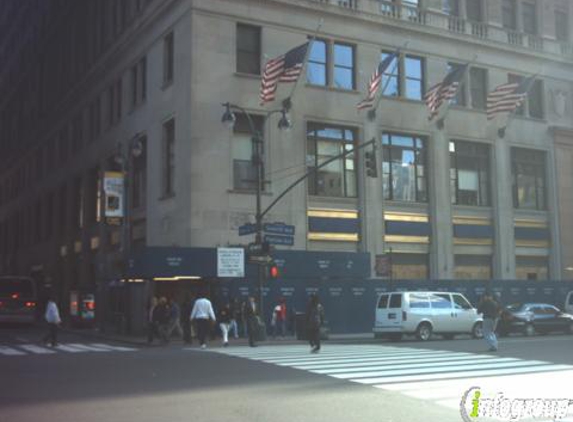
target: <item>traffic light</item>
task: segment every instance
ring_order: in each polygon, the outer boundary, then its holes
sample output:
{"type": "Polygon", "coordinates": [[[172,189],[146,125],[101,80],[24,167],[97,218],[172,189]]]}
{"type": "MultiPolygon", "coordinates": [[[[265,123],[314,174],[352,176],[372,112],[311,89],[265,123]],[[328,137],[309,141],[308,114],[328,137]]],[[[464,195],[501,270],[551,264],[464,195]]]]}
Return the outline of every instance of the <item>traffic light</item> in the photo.
{"type": "Polygon", "coordinates": [[[375,151],[374,150],[372,151],[366,151],[365,154],[365,162],[366,174],[369,178],[370,177],[376,178],[378,174],[377,170],[376,155],[375,151]]]}
{"type": "Polygon", "coordinates": [[[279,269],[275,262],[271,262],[269,266],[269,278],[273,279],[277,279],[279,276],[279,269]]]}

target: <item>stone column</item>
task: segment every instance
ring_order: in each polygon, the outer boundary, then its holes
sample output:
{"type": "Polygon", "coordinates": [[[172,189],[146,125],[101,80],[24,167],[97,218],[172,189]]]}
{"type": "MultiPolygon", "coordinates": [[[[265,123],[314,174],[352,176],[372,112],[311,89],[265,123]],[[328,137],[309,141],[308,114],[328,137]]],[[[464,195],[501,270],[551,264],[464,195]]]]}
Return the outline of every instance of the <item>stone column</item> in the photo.
{"type": "Polygon", "coordinates": [[[438,279],[451,279],[453,275],[453,240],[452,209],[450,196],[449,175],[450,164],[449,155],[449,139],[445,131],[435,128],[431,139],[428,145],[428,152],[427,169],[429,173],[430,220],[432,228],[430,253],[431,271],[431,277],[438,279]]]}
{"type": "Polygon", "coordinates": [[[509,144],[505,138],[500,138],[496,133],[494,136],[495,141],[492,160],[492,185],[494,213],[495,244],[494,251],[494,278],[505,279],[515,279],[515,246],[514,223],[512,182],[511,157],[511,153],[509,144]]]}

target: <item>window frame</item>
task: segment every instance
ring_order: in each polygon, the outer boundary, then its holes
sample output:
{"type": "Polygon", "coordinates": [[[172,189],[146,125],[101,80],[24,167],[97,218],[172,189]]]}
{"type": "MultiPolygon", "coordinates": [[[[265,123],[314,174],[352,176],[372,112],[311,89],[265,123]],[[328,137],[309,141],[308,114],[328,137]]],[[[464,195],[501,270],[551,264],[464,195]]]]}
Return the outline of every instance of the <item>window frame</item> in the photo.
{"type": "MultiPolygon", "coordinates": [[[[396,59],[397,63],[392,62],[383,74],[382,79],[382,96],[390,98],[401,98],[409,100],[422,102],[427,88],[426,58],[415,54],[410,54],[400,53],[396,59]],[[409,75],[408,71],[407,60],[414,60],[419,61],[420,69],[420,79],[409,75]],[[408,81],[419,81],[420,89],[420,93],[419,97],[409,96],[408,85],[408,81]],[[393,84],[388,83],[385,91],[383,89],[389,78],[396,81],[396,90],[388,91],[393,84]]],[[[380,56],[381,61],[393,52],[386,50],[382,50],[380,56]]]]}
{"type": "MultiPolygon", "coordinates": [[[[235,177],[235,170],[236,162],[240,161],[244,162],[248,161],[235,158],[236,144],[238,136],[248,136],[251,141],[251,157],[254,155],[254,147],[252,139],[254,135],[249,126],[247,118],[244,114],[239,114],[233,128],[233,142],[234,142],[232,150],[232,175],[233,191],[249,192],[255,192],[257,188],[255,179],[250,186],[243,186],[240,184],[250,184],[246,182],[237,181],[235,177]]],[[[255,128],[264,140],[264,116],[260,115],[251,115],[255,128]]],[[[265,178],[265,159],[264,154],[262,154],[261,179],[261,191],[265,191],[266,185],[264,182],[265,178]]],[[[251,167],[252,171],[256,172],[258,171],[257,166],[251,158],[251,167]]]]}
{"type": "Polygon", "coordinates": [[[307,62],[306,77],[306,81],[309,85],[316,86],[321,86],[326,87],[330,86],[329,69],[330,58],[329,47],[329,41],[324,39],[316,39],[312,41],[309,52],[307,62]],[[324,83],[317,83],[310,80],[310,74],[311,66],[319,66],[322,70],[324,78],[324,83]],[[324,62],[312,59],[312,51],[315,47],[319,43],[324,45],[324,62]]]}
{"type": "Polygon", "coordinates": [[[236,60],[235,69],[237,73],[253,75],[261,75],[261,60],[262,30],[260,26],[246,24],[238,22],[236,26],[236,60]],[[257,44],[254,48],[253,51],[241,49],[242,43],[239,41],[247,34],[242,32],[247,30],[257,32],[247,35],[254,35],[257,40],[257,44]],[[243,70],[242,65],[246,62],[240,60],[246,56],[251,57],[252,61],[247,61],[246,63],[251,63],[252,66],[246,66],[243,70]],[[255,68],[255,62],[257,69],[255,72],[249,71],[251,67],[255,68]]]}
{"type": "MultiPolygon", "coordinates": [[[[355,127],[338,125],[313,121],[307,123],[306,134],[307,168],[315,168],[319,166],[321,161],[318,149],[318,141],[335,142],[340,145],[337,155],[351,147],[355,148],[358,141],[358,131],[355,127]],[[329,129],[338,130],[342,133],[342,138],[332,138],[319,136],[318,132],[329,129]],[[352,140],[346,137],[347,132],[352,133],[352,140]],[[313,156],[312,165],[309,165],[310,161],[313,156]]],[[[307,192],[309,196],[336,198],[348,198],[353,199],[358,198],[358,159],[357,154],[353,153],[341,159],[341,172],[340,176],[342,192],[340,196],[320,193],[319,180],[318,172],[307,179],[307,192]],[[348,180],[352,175],[354,180],[354,185],[351,193],[348,180]],[[353,160],[353,168],[349,169],[347,166],[349,160],[353,160]]]]}
{"type": "Polygon", "coordinates": [[[174,79],[175,66],[174,65],[175,59],[174,32],[170,31],[163,39],[163,87],[167,86],[173,83],[174,79]]]}
{"type": "Polygon", "coordinates": [[[166,120],[162,125],[162,162],[163,160],[162,169],[162,198],[165,198],[175,196],[175,151],[176,133],[175,118],[172,117],[166,120]]]}
{"type": "Polygon", "coordinates": [[[547,205],[548,201],[547,194],[547,152],[542,150],[512,147],[511,152],[512,187],[513,199],[513,203],[514,209],[535,210],[543,211],[547,210],[547,205]],[[519,178],[521,174],[534,177],[535,201],[535,207],[525,207],[520,203],[519,192],[520,187],[519,178]],[[529,171],[521,173],[517,170],[520,165],[529,166],[533,166],[534,172],[529,171]],[[540,191],[542,194],[542,199],[540,202],[540,191]]]}
{"type": "Polygon", "coordinates": [[[342,90],[347,90],[351,91],[356,89],[356,46],[352,44],[344,42],[334,41],[332,44],[332,83],[334,88],[342,90]],[[349,70],[351,74],[350,87],[342,86],[335,86],[336,76],[336,70],[338,69],[349,70]],[[337,64],[337,47],[342,47],[349,48],[351,53],[351,60],[352,62],[350,66],[342,64],[337,64]]]}
{"type": "Polygon", "coordinates": [[[382,193],[384,200],[419,203],[427,203],[429,199],[429,195],[428,190],[429,186],[428,175],[427,138],[413,134],[400,133],[396,132],[384,132],[381,139],[382,151],[382,178],[384,179],[385,172],[385,163],[388,163],[388,187],[390,191],[387,195],[385,191],[384,180],[382,184],[382,193]],[[415,200],[395,199],[393,184],[393,171],[392,150],[397,148],[404,149],[408,149],[412,151],[416,161],[415,162],[414,178],[415,182],[415,200]],[[412,139],[412,147],[394,146],[392,142],[392,137],[404,137],[412,139]],[[424,184],[424,191],[420,190],[419,182],[422,177],[424,184]],[[423,176],[419,175],[419,165],[423,167],[423,176]],[[423,164],[417,161],[420,154],[423,158],[423,164]],[[418,140],[422,144],[421,148],[417,147],[418,140]],[[426,196],[422,201],[420,198],[422,193],[426,196]],[[388,137],[389,143],[385,143],[384,138],[388,137]]]}
{"type": "Polygon", "coordinates": [[[455,139],[450,140],[450,141],[449,155],[450,153],[450,191],[455,188],[454,195],[451,195],[451,201],[452,205],[481,207],[492,207],[491,197],[492,193],[491,184],[491,148],[488,144],[455,139]],[[458,156],[467,158],[471,156],[478,165],[478,169],[471,169],[477,171],[478,179],[477,203],[474,205],[460,202],[459,171],[465,169],[458,166],[458,156]],[[460,146],[469,148],[472,151],[467,151],[457,152],[460,146]],[[486,181],[482,181],[482,174],[484,173],[489,176],[486,181]],[[484,185],[487,189],[485,193],[481,190],[484,185]],[[487,161],[484,164],[482,160],[483,158],[487,161]],[[483,152],[483,155],[478,155],[479,152],[483,152]],[[452,150],[452,143],[455,148],[452,150]],[[455,173],[455,178],[452,173],[455,173]],[[482,151],[477,150],[482,149],[482,151]]]}

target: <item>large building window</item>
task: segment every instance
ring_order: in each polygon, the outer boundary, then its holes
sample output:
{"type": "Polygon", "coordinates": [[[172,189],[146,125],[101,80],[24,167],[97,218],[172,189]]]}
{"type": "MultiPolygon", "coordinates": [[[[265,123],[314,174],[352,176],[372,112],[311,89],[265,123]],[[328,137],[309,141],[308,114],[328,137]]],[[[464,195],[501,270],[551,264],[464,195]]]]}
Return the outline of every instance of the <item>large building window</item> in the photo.
{"type": "Polygon", "coordinates": [[[427,202],[426,156],[426,151],[425,140],[419,137],[415,136],[396,134],[384,134],[382,138],[383,150],[383,166],[382,166],[384,198],[388,200],[422,202],[427,202]]]}
{"type": "Polygon", "coordinates": [[[537,28],[537,20],[536,5],[535,1],[524,1],[521,6],[522,8],[522,18],[523,32],[530,34],[536,35],[538,31],[537,28]]]}
{"type": "MultiPolygon", "coordinates": [[[[382,95],[393,97],[402,96],[409,99],[416,100],[421,100],[423,96],[425,86],[424,63],[424,58],[411,55],[402,55],[398,58],[394,59],[387,68],[383,75],[382,84],[382,95]]],[[[380,60],[384,60],[391,52],[382,52],[380,60]]]]}
{"type": "Polygon", "coordinates": [[[429,260],[427,254],[405,253],[391,253],[390,256],[391,274],[391,278],[397,280],[426,280],[429,275],[429,260]]]}
{"type": "Polygon", "coordinates": [[[466,6],[466,13],[468,21],[477,22],[483,22],[484,15],[483,10],[483,5],[482,0],[467,0],[465,4],[466,6]]]}
{"type": "Polygon", "coordinates": [[[261,27],[242,24],[237,24],[236,53],[236,71],[240,73],[259,75],[260,73],[261,47],[261,27]]]}
{"type": "Polygon", "coordinates": [[[173,31],[164,38],[163,67],[163,84],[167,85],[173,82],[174,76],[174,36],[173,31]]]}
{"type": "Polygon", "coordinates": [[[175,194],[174,188],[175,176],[175,119],[171,119],[163,124],[163,149],[162,184],[162,191],[164,198],[175,194]]]}
{"type": "Polygon", "coordinates": [[[451,199],[452,204],[474,206],[490,206],[490,149],[488,145],[459,141],[450,141],[450,177],[451,199]]]}
{"type": "Polygon", "coordinates": [[[307,82],[313,85],[326,86],[332,86],[336,88],[350,90],[355,89],[355,49],[352,45],[336,42],[331,42],[323,40],[314,40],[312,43],[307,66],[307,82]]]}
{"type": "Polygon", "coordinates": [[[131,108],[134,108],[141,103],[145,101],[146,97],[146,58],[144,57],[131,67],[131,108]]]}
{"type": "Polygon", "coordinates": [[[549,280],[549,265],[547,257],[537,256],[516,256],[516,279],[521,280],[549,280]]]}
{"type": "Polygon", "coordinates": [[[564,42],[568,42],[569,40],[569,0],[561,0],[556,2],[555,9],[555,33],[557,40],[564,42]]]}
{"type": "MultiPolygon", "coordinates": [[[[253,158],[254,147],[253,142],[253,135],[245,115],[241,114],[236,116],[236,121],[234,127],[233,145],[232,149],[233,157],[233,188],[236,190],[256,190],[257,176],[257,166],[253,158]]],[[[256,130],[263,135],[263,118],[260,116],[251,116],[256,130]]],[[[265,183],[260,186],[264,190],[265,183]]]]}
{"type": "Polygon", "coordinates": [[[307,80],[310,84],[317,85],[326,86],[328,82],[327,75],[327,43],[322,40],[314,40],[311,44],[311,48],[308,59],[307,70],[307,80]]]}
{"type": "Polygon", "coordinates": [[[347,89],[351,90],[355,88],[354,71],[354,65],[355,61],[354,56],[354,46],[336,43],[334,45],[334,61],[333,80],[335,88],[347,89]]]}
{"type": "MultiPolygon", "coordinates": [[[[463,78],[460,82],[460,84],[458,88],[455,96],[450,101],[451,105],[462,106],[467,106],[467,87],[466,78],[463,78]]],[[[455,63],[448,63],[448,67],[447,72],[448,74],[459,68],[461,68],[463,65],[455,63]]]]}
{"type": "MultiPolygon", "coordinates": [[[[333,157],[354,148],[356,137],[355,130],[351,128],[314,123],[309,123],[307,131],[307,162],[310,169],[318,166],[333,157]]],[[[355,154],[349,154],[344,159],[336,160],[320,169],[309,177],[309,195],[336,197],[357,197],[356,162],[355,154]]]]}
{"type": "Polygon", "coordinates": [[[502,0],[502,24],[504,28],[511,30],[517,30],[516,20],[517,22],[516,15],[516,0],[502,0]]]}
{"type": "MultiPolygon", "coordinates": [[[[515,114],[523,116],[528,116],[533,118],[542,119],[544,118],[544,108],[543,85],[542,80],[536,80],[531,87],[528,92],[526,100],[522,102],[520,106],[515,110],[515,114]]],[[[509,74],[509,82],[521,83],[524,79],[524,77],[519,75],[509,74]]]]}
{"type": "Polygon", "coordinates": [[[546,209],[546,156],[545,152],[518,148],[512,148],[512,171],[514,207],[522,209],[541,210],[546,209]]]}
{"type": "Polygon", "coordinates": [[[487,70],[485,69],[472,67],[470,70],[470,95],[472,108],[480,110],[486,110],[487,86],[487,70]]]}

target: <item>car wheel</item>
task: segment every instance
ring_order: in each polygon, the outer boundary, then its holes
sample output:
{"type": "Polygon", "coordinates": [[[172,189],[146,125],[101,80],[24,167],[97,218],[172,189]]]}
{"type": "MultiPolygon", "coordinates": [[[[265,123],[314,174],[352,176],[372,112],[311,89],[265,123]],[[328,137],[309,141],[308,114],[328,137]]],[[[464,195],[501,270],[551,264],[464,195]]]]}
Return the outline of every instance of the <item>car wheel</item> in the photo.
{"type": "Polygon", "coordinates": [[[429,340],[431,336],[432,332],[432,328],[430,324],[428,323],[421,323],[418,327],[416,331],[416,336],[418,340],[425,341],[429,340]]]}
{"type": "Polygon", "coordinates": [[[478,339],[483,338],[483,324],[480,322],[476,322],[472,328],[472,332],[471,333],[473,338],[478,339]]]}
{"type": "Polygon", "coordinates": [[[527,336],[532,336],[536,334],[536,332],[535,327],[531,324],[527,324],[524,329],[524,334],[527,336]]]}

